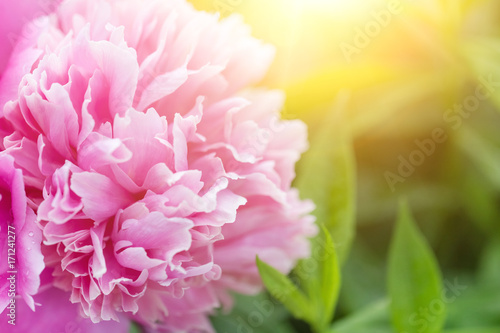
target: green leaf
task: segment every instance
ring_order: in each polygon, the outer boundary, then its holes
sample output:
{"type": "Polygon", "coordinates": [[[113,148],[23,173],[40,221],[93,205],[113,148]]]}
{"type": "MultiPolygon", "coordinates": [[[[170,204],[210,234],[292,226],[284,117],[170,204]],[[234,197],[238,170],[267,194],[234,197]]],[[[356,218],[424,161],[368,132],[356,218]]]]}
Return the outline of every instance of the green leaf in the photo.
{"type": "MultiPolygon", "coordinates": [[[[321,303],[322,307],[318,310],[323,309],[322,314],[319,319],[322,327],[323,327],[330,323],[333,315],[340,288],[340,278],[339,265],[333,241],[330,234],[323,225],[322,230],[324,237],[325,243],[322,247],[322,252],[317,259],[319,268],[320,288],[315,292],[317,292],[316,296],[322,301],[321,303]]],[[[315,259],[314,255],[312,259],[315,259]]]]}
{"type": "Polygon", "coordinates": [[[339,266],[332,238],[325,226],[321,226],[321,233],[313,242],[313,249],[311,258],[301,261],[294,272],[300,279],[313,306],[315,316],[314,320],[311,324],[317,332],[322,332],[332,320],[336,303],[337,302],[340,286],[340,277],[339,266]]]}
{"type": "Polygon", "coordinates": [[[436,260],[433,253],[422,234],[418,230],[411,216],[407,203],[402,202],[395,232],[390,249],[388,276],[388,287],[391,300],[391,313],[393,326],[397,332],[417,333],[440,333],[443,326],[446,314],[445,303],[441,300],[442,282],[441,274],[436,260]]]}
{"type": "Polygon", "coordinates": [[[260,260],[257,256],[256,261],[259,272],[265,285],[269,292],[289,310],[295,318],[304,320],[310,323],[313,322],[313,316],[310,305],[308,300],[301,290],[286,276],[271,266],[260,260]]]}
{"type": "Polygon", "coordinates": [[[355,159],[351,139],[346,129],[346,124],[341,121],[341,115],[345,108],[349,97],[347,93],[339,94],[337,105],[332,109],[331,113],[312,140],[310,149],[302,158],[298,175],[295,185],[300,191],[302,197],[312,199],[316,205],[315,215],[318,223],[324,225],[332,236],[339,259],[341,263],[346,259],[354,234],[355,210],[355,159]]]}
{"type": "Polygon", "coordinates": [[[248,296],[244,295],[234,294],[234,306],[230,313],[226,314],[221,310],[214,316],[211,317],[212,324],[216,333],[232,333],[236,332],[255,333],[296,333],[288,321],[289,312],[278,302],[270,297],[264,292],[257,295],[248,296]]]}

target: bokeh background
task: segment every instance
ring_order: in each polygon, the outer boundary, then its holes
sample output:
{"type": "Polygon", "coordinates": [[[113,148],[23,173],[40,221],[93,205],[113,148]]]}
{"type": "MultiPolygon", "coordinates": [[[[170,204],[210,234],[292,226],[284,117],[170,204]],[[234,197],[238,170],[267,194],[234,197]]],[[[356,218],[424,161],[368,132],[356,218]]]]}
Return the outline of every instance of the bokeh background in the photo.
{"type": "MultiPolygon", "coordinates": [[[[251,28],[253,35],[276,46],[276,57],[268,75],[260,85],[284,90],[288,96],[282,117],[303,119],[309,126],[311,150],[305,155],[298,168],[298,187],[304,187],[303,196],[315,199],[320,219],[336,213],[335,206],[342,198],[332,198],[331,187],[347,185],[355,202],[349,215],[355,213],[355,235],[352,246],[343,246],[341,239],[352,235],[354,230],[341,230],[332,234],[346,259],[342,265],[342,289],[334,320],[341,321],[360,312],[386,297],[387,256],[400,198],[407,198],[419,227],[435,253],[445,280],[458,281],[468,288],[449,306],[446,329],[470,327],[500,327],[500,64],[500,0],[190,0],[198,9],[221,13],[222,17],[238,13],[251,28]],[[340,155],[351,154],[352,159],[342,164],[329,163],[340,155]]],[[[277,309],[260,325],[247,325],[249,312],[255,311],[255,300],[266,298],[265,293],[257,298],[239,297],[235,312],[213,319],[219,332],[308,332],[308,326],[294,319],[283,309],[277,309]]],[[[374,316],[364,320],[369,328],[356,328],[355,333],[388,332],[387,318],[374,316]]]]}

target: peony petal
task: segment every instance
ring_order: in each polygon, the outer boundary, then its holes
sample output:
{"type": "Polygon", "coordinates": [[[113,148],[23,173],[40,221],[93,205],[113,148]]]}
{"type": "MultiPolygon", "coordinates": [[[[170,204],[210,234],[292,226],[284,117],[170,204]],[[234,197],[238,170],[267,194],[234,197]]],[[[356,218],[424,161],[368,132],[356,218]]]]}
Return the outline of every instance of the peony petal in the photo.
{"type": "Polygon", "coordinates": [[[83,210],[86,215],[97,222],[101,222],[110,217],[114,216],[120,208],[126,207],[129,203],[133,202],[133,198],[122,188],[107,177],[96,173],[88,172],[74,173],[71,178],[71,190],[81,198],[84,206],[83,210]]]}

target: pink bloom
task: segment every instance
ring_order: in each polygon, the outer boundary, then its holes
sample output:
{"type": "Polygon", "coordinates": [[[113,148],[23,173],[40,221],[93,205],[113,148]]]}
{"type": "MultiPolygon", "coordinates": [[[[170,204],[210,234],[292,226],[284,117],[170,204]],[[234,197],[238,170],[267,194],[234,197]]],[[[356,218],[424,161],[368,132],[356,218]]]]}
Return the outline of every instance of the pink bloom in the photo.
{"type": "MultiPolygon", "coordinates": [[[[9,317],[2,315],[2,320],[0,320],[0,332],[19,333],[61,332],[70,333],[128,333],[130,329],[130,322],[124,318],[119,322],[111,321],[94,324],[91,320],[83,318],[79,315],[79,305],[70,303],[68,293],[52,286],[49,283],[43,283],[38,294],[34,298],[41,306],[37,307],[35,313],[24,303],[16,303],[16,317],[15,326],[8,323],[9,317]]],[[[45,271],[43,281],[48,282],[49,278],[45,271]]]]}
{"type": "Polygon", "coordinates": [[[6,66],[10,58],[10,55],[16,44],[28,34],[30,30],[26,29],[23,34],[23,26],[34,18],[51,13],[56,7],[59,0],[24,0],[20,1],[4,1],[0,2],[0,45],[3,45],[0,49],[0,78],[2,77],[2,73],[6,66]]]}
{"type": "Polygon", "coordinates": [[[7,319],[5,313],[9,313],[7,306],[15,307],[20,302],[13,297],[19,294],[34,312],[35,305],[32,297],[38,290],[40,283],[39,275],[44,268],[43,258],[40,247],[42,237],[41,231],[35,223],[36,217],[32,209],[28,207],[23,179],[21,170],[15,168],[13,158],[0,152],[0,246],[1,250],[0,275],[0,309],[3,319],[7,319]]]}
{"type": "Polygon", "coordinates": [[[214,308],[232,303],[228,292],[256,293],[262,286],[255,264],[255,255],[287,273],[298,259],[309,255],[308,238],[316,233],[310,203],[299,200],[297,191],[291,188],[295,164],[306,147],[306,127],[299,121],[281,121],[278,114],[284,99],[280,92],[244,89],[262,78],[272,58],[273,49],[250,37],[248,28],[235,16],[219,22],[216,16],[196,11],[183,0],[120,1],[104,0],[71,0],[62,3],[55,13],[46,18],[38,36],[12,57],[24,60],[11,63],[3,83],[5,91],[15,91],[3,108],[4,119],[0,119],[0,135],[4,134],[3,146],[23,171],[45,240],[47,265],[54,267],[54,285],[71,292],[71,301],[80,304],[84,315],[94,321],[117,319],[120,312],[130,313],[137,320],[158,330],[186,332],[211,330],[207,316],[214,308]]]}

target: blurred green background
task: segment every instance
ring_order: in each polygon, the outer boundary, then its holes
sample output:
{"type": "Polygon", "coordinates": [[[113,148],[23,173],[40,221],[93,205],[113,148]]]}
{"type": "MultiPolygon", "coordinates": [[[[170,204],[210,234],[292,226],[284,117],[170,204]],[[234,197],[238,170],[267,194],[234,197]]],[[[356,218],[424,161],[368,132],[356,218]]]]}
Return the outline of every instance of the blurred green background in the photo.
{"type": "MultiPolygon", "coordinates": [[[[500,324],[500,55],[500,1],[496,0],[329,0],[191,0],[196,7],[208,11],[219,11],[223,17],[238,12],[252,28],[253,35],[276,46],[277,52],[275,62],[261,86],[286,90],[287,100],[283,113],[283,118],[300,118],[309,125],[311,149],[299,163],[297,184],[304,197],[313,198],[317,206],[318,223],[324,223],[340,211],[341,218],[355,220],[355,225],[329,227],[341,257],[342,284],[334,321],[359,320],[361,327],[349,324],[336,332],[391,332],[387,307],[388,256],[400,199],[406,197],[417,223],[436,258],[445,281],[468,287],[448,307],[445,326],[445,332],[482,333],[499,332],[500,324]],[[347,242],[355,234],[351,247],[347,242]]],[[[218,332],[309,332],[309,326],[294,318],[282,307],[277,305],[270,315],[260,311],[263,322],[251,317],[260,301],[266,304],[267,294],[256,297],[238,297],[236,308],[231,314],[213,318],[218,332]]],[[[414,325],[414,332],[431,332],[414,325]]]]}

